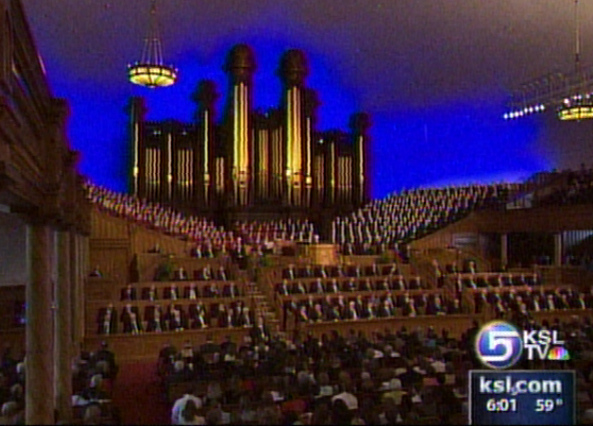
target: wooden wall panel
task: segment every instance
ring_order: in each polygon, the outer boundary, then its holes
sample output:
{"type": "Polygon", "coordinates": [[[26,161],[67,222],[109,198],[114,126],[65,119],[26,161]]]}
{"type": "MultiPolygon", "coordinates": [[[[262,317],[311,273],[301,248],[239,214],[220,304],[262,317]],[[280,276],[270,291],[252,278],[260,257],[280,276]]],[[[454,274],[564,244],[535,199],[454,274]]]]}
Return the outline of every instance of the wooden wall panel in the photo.
{"type": "Polygon", "coordinates": [[[547,233],[571,230],[588,230],[593,229],[593,205],[589,204],[587,205],[561,206],[550,206],[538,208],[500,211],[482,211],[471,215],[468,219],[473,218],[477,229],[481,232],[520,232],[547,233]]]}
{"type": "Polygon", "coordinates": [[[134,335],[102,336],[90,337],[85,340],[85,349],[89,351],[96,351],[100,346],[103,341],[107,342],[110,348],[114,353],[119,363],[123,363],[131,361],[151,361],[156,362],[158,358],[159,352],[165,344],[170,343],[178,349],[182,348],[187,341],[191,342],[194,347],[199,346],[205,343],[208,337],[211,337],[215,343],[222,343],[228,335],[239,347],[243,341],[244,337],[249,335],[249,329],[243,328],[234,328],[232,329],[219,329],[195,330],[180,332],[172,332],[154,333],[134,335]]]}
{"type": "MultiPolygon", "coordinates": [[[[154,301],[145,300],[125,301],[119,301],[119,296],[117,299],[109,301],[99,301],[87,302],[85,308],[85,313],[86,337],[96,336],[98,332],[98,324],[97,320],[100,310],[107,307],[109,303],[112,303],[117,320],[117,333],[123,333],[123,325],[121,321],[121,315],[128,304],[138,309],[139,313],[139,320],[143,330],[147,330],[147,319],[144,315],[146,307],[159,305],[166,312],[172,304],[179,306],[188,314],[189,306],[197,303],[197,301],[201,302],[206,310],[208,312],[222,304],[228,307],[237,302],[241,302],[253,312],[257,310],[256,300],[249,295],[233,297],[201,298],[196,300],[184,299],[179,299],[176,301],[161,298],[154,301]]],[[[215,332],[218,328],[216,317],[211,317],[211,321],[215,321],[211,331],[215,332]]],[[[237,286],[239,291],[245,293],[245,288],[239,284],[237,286]]],[[[179,290],[183,292],[184,287],[177,283],[179,290]]],[[[137,292],[140,293],[141,289],[140,287],[137,292]]]]}
{"type": "Polygon", "coordinates": [[[449,330],[450,336],[457,338],[464,332],[472,326],[472,321],[476,318],[481,318],[474,315],[443,315],[441,316],[420,316],[412,318],[408,317],[394,317],[386,319],[359,320],[357,321],[346,321],[324,323],[308,324],[301,328],[302,333],[311,333],[319,338],[323,334],[330,335],[332,330],[341,330],[343,334],[349,332],[349,330],[362,331],[366,336],[370,337],[374,333],[383,333],[387,329],[394,333],[398,331],[403,327],[406,327],[408,331],[414,330],[419,327],[425,330],[428,326],[433,326],[439,335],[443,329],[449,330]]]}
{"type": "Polygon", "coordinates": [[[580,230],[583,235],[593,229],[593,205],[576,205],[574,206],[552,206],[539,208],[497,211],[499,210],[486,210],[472,213],[468,217],[427,236],[411,243],[411,248],[422,250],[437,248],[443,248],[454,245],[456,237],[463,234],[477,234],[475,244],[470,244],[462,248],[473,252],[478,256],[488,262],[493,262],[500,257],[488,258],[488,241],[483,235],[519,232],[536,233],[547,233],[562,232],[568,236],[570,231],[575,234],[580,230]]]}
{"type": "Polygon", "coordinates": [[[130,279],[131,263],[128,245],[126,240],[100,240],[90,239],[90,264],[91,270],[98,268],[104,278],[109,279],[120,285],[128,283],[130,279]]]}
{"type": "MultiPolygon", "coordinates": [[[[224,260],[220,258],[193,258],[186,256],[170,256],[163,254],[157,254],[137,253],[134,260],[134,282],[147,282],[155,280],[155,274],[159,265],[165,262],[171,262],[175,268],[182,267],[187,273],[189,278],[192,279],[194,271],[201,271],[204,267],[209,266],[215,273],[221,265],[226,266],[224,260]]],[[[227,279],[234,278],[229,273],[227,268],[227,279]]]]}
{"type": "Polygon", "coordinates": [[[123,219],[111,216],[109,214],[101,212],[98,209],[94,208],[91,217],[91,234],[93,239],[114,239],[123,240],[129,238],[129,225],[127,221],[123,219]]]}
{"type": "Polygon", "coordinates": [[[370,266],[375,263],[379,263],[381,256],[371,255],[345,255],[341,256],[342,264],[353,265],[359,265],[370,266]]]}
{"type": "Polygon", "coordinates": [[[146,229],[139,226],[132,225],[130,234],[131,238],[131,249],[133,253],[146,253],[153,249],[158,242],[162,253],[173,254],[180,256],[184,255],[188,256],[193,244],[190,242],[181,240],[178,238],[166,235],[156,231],[146,229]]]}
{"type": "Polygon", "coordinates": [[[574,317],[585,318],[593,319],[593,311],[589,309],[585,310],[569,309],[567,310],[545,311],[536,312],[532,312],[533,317],[536,321],[541,323],[542,321],[547,320],[551,326],[557,319],[561,322],[569,322],[573,321],[574,317]]]}
{"type": "Polygon", "coordinates": [[[309,255],[313,264],[318,265],[330,266],[334,266],[338,264],[338,253],[337,246],[332,244],[318,244],[309,246],[309,255]]]}
{"type": "Polygon", "coordinates": [[[120,291],[122,287],[108,279],[91,277],[86,280],[85,289],[85,302],[88,303],[96,301],[116,301],[120,299],[120,291]]]}
{"type": "Polygon", "coordinates": [[[459,221],[433,233],[425,237],[412,242],[410,245],[412,249],[419,249],[444,248],[453,245],[455,234],[478,233],[478,227],[474,215],[473,214],[459,221]]]}
{"type": "Polygon", "coordinates": [[[133,275],[133,282],[142,282],[153,281],[155,278],[156,271],[159,264],[167,260],[167,256],[156,254],[142,254],[136,253],[133,263],[134,272],[133,275]]]}
{"type": "Polygon", "coordinates": [[[580,291],[585,293],[589,293],[592,287],[593,279],[593,272],[584,269],[579,267],[569,266],[563,266],[559,267],[553,266],[549,266],[535,265],[534,270],[541,278],[542,282],[547,284],[562,285],[572,285],[580,291]]]}
{"type": "Polygon", "coordinates": [[[453,232],[447,228],[442,230],[421,239],[415,241],[410,244],[411,248],[421,250],[425,250],[439,248],[445,248],[453,245],[453,232]]]}
{"type": "Polygon", "coordinates": [[[26,239],[26,225],[17,214],[7,214],[0,211],[0,286],[11,286],[24,285],[27,279],[27,262],[26,239]]]}

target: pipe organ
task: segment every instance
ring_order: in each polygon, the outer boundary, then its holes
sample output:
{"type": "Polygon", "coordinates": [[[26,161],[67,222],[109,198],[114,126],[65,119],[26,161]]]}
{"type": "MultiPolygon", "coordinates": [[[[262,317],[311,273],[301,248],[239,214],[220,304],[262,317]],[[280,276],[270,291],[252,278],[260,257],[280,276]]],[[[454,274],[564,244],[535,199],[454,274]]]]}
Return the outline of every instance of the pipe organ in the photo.
{"type": "Polygon", "coordinates": [[[146,121],[146,109],[143,98],[133,98],[131,104],[131,122],[130,191],[142,198],[189,209],[197,213],[214,214],[222,209],[279,210],[311,211],[338,208],[342,211],[358,208],[370,199],[368,115],[361,113],[353,114],[349,131],[318,131],[316,117],[319,104],[316,92],[305,85],[309,70],[306,55],[298,50],[289,50],[281,57],[278,73],[283,85],[281,106],[264,111],[253,109],[252,97],[253,77],[256,67],[254,53],[247,45],[236,45],[229,53],[223,68],[229,79],[229,96],[221,119],[217,123],[215,106],[218,96],[213,81],[201,81],[192,97],[197,106],[194,123],[183,123],[173,120],[158,122],[146,121]]]}

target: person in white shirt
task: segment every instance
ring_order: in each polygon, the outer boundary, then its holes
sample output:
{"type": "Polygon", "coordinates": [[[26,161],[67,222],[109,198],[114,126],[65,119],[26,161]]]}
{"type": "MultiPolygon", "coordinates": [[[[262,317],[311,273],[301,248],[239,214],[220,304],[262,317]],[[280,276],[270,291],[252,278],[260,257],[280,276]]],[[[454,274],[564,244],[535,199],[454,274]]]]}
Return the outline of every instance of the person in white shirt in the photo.
{"type": "Polygon", "coordinates": [[[199,409],[202,407],[202,403],[201,399],[193,394],[189,393],[182,396],[181,398],[177,399],[173,405],[171,413],[171,424],[176,425],[185,423],[181,423],[181,413],[185,408],[188,401],[191,400],[193,401],[197,409],[199,409]]]}
{"type": "Polygon", "coordinates": [[[190,300],[194,300],[197,299],[196,288],[195,283],[191,283],[190,285],[189,292],[189,298],[190,300]]]}
{"type": "Polygon", "coordinates": [[[186,403],[184,409],[181,411],[178,425],[206,425],[206,419],[202,416],[199,415],[198,409],[194,401],[190,399],[186,403]]]}
{"type": "Polygon", "coordinates": [[[437,355],[433,361],[432,360],[431,367],[434,369],[435,373],[445,373],[446,371],[446,365],[441,355],[437,355]]]}
{"type": "Polygon", "coordinates": [[[315,398],[329,397],[334,395],[334,387],[330,385],[329,375],[325,372],[321,372],[318,377],[319,387],[319,391],[315,398]]]}
{"type": "Polygon", "coordinates": [[[343,400],[349,410],[358,410],[358,399],[355,395],[351,393],[352,386],[352,382],[349,377],[341,378],[341,385],[340,383],[341,392],[331,398],[332,404],[338,399],[343,400]]]}

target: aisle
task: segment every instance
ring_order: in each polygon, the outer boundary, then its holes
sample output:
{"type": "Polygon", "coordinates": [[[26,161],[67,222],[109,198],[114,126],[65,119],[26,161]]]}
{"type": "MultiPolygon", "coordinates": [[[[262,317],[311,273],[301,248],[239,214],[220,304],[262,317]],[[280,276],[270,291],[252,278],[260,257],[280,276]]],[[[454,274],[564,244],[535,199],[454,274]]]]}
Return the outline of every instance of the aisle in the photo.
{"type": "Polygon", "coordinates": [[[121,365],[115,386],[114,385],[113,396],[114,405],[119,408],[121,417],[122,424],[152,425],[165,424],[170,424],[169,412],[168,407],[164,400],[156,372],[156,364],[150,363],[137,363],[121,365]]]}

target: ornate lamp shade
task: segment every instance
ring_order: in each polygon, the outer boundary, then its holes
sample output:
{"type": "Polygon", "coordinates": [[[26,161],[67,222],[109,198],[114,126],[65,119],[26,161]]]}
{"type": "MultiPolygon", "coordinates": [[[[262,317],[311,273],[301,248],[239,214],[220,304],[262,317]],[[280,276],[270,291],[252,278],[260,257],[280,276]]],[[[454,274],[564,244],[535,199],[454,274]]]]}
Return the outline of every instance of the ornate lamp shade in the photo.
{"type": "Polygon", "coordinates": [[[128,78],[132,83],[150,88],[173,86],[177,79],[177,69],[170,66],[146,63],[136,63],[136,64],[128,66],[128,78]]]}
{"type": "Polygon", "coordinates": [[[574,107],[566,109],[562,109],[558,114],[559,119],[565,121],[573,120],[576,121],[593,118],[593,106],[583,107],[585,106],[577,106],[579,107],[574,107]]]}
{"type": "Polygon", "coordinates": [[[558,116],[561,121],[579,121],[593,118],[593,100],[590,94],[583,96],[579,95],[575,96],[570,99],[565,99],[558,111],[558,116]]]}
{"type": "Polygon", "coordinates": [[[130,81],[135,84],[150,88],[165,87],[173,85],[176,81],[178,76],[178,70],[174,67],[170,65],[164,65],[162,51],[161,42],[158,29],[158,24],[156,14],[156,0],[152,0],[150,29],[145,41],[142,57],[140,61],[128,66],[128,77],[130,81]]]}
{"type": "Polygon", "coordinates": [[[513,119],[523,117],[533,113],[543,112],[548,107],[554,108],[557,113],[557,117],[562,121],[581,121],[593,118],[593,68],[582,69],[580,58],[581,45],[580,36],[580,25],[578,9],[579,0],[574,0],[575,12],[575,71],[571,73],[564,73],[552,72],[522,85],[520,89],[513,96],[511,110],[503,115],[503,119],[513,119]]]}

